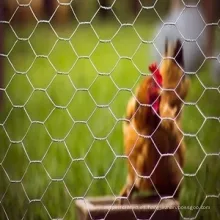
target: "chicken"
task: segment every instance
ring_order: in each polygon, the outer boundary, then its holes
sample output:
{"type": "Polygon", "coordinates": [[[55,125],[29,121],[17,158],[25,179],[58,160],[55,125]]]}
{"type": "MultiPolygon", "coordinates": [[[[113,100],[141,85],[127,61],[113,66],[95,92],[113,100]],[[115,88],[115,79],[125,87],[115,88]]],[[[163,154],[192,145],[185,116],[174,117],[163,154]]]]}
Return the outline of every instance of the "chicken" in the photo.
{"type": "MultiPolygon", "coordinates": [[[[140,179],[138,183],[133,187],[136,177],[135,171],[133,170],[133,166],[139,175],[149,174],[150,168],[152,171],[152,166],[154,166],[153,160],[153,156],[156,155],[155,151],[156,149],[152,146],[153,144],[149,138],[145,138],[145,136],[151,135],[160,123],[160,119],[158,116],[157,111],[159,110],[160,94],[160,89],[153,77],[148,76],[145,79],[136,90],[136,97],[132,97],[129,101],[127,109],[126,117],[127,121],[124,123],[123,128],[125,148],[125,153],[129,158],[132,164],[133,165],[129,164],[128,171],[127,181],[125,186],[121,192],[121,196],[128,196],[130,190],[141,189],[144,184],[146,185],[149,181],[145,181],[140,179]]],[[[149,189],[149,186],[144,187],[149,189]]]]}
{"type": "Polygon", "coordinates": [[[160,106],[160,117],[169,117],[173,118],[169,111],[171,109],[175,109],[176,113],[172,116],[177,117],[176,122],[181,129],[181,110],[189,90],[190,84],[189,78],[183,73],[181,66],[184,66],[183,55],[183,49],[181,43],[179,39],[173,44],[168,44],[168,39],[166,39],[165,44],[165,49],[164,58],[160,66],[160,72],[162,76],[163,80],[163,92],[161,101],[160,106]]]}
{"type": "MultiPolygon", "coordinates": [[[[129,160],[128,165],[128,173],[126,183],[120,193],[121,196],[130,198],[135,191],[153,191],[156,189],[160,196],[173,196],[178,197],[179,193],[178,185],[179,185],[183,176],[180,167],[182,168],[184,164],[184,156],[185,146],[182,140],[182,135],[175,123],[181,124],[181,119],[178,114],[182,104],[175,92],[167,91],[162,91],[161,88],[175,88],[178,83],[177,94],[184,100],[188,90],[188,83],[182,74],[181,68],[177,65],[175,61],[171,60],[164,60],[159,71],[155,64],[151,65],[149,69],[154,74],[151,76],[147,76],[140,84],[136,91],[135,96],[130,99],[127,107],[126,118],[127,119],[123,126],[125,153],[129,160]],[[184,82],[177,83],[182,78],[184,82]]],[[[182,62],[183,55],[180,42],[177,40],[176,47],[168,47],[168,42],[166,42],[165,49],[165,55],[175,54],[178,62],[182,62]]]]}

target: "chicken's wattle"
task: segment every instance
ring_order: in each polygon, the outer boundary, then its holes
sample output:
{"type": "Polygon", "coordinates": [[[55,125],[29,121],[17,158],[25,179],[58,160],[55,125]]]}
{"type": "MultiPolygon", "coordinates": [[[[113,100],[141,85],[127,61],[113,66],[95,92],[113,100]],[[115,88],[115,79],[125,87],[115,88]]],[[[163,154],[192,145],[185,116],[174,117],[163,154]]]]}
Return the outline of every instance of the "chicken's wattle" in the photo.
{"type": "Polygon", "coordinates": [[[158,99],[159,93],[159,88],[160,90],[159,86],[162,87],[162,75],[161,75],[156,63],[154,63],[149,66],[149,69],[153,75],[156,81],[154,87],[154,88],[151,92],[151,97],[150,101],[154,110],[156,111],[152,113],[156,113],[155,112],[159,113],[159,108],[160,100],[160,96],[158,99]]]}

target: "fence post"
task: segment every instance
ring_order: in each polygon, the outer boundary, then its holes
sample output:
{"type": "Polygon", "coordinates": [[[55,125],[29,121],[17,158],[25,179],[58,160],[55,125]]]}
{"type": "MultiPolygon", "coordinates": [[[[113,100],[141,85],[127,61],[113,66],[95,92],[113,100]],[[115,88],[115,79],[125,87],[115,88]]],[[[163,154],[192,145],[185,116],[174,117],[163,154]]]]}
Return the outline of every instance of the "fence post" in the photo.
{"type": "Polygon", "coordinates": [[[54,11],[54,5],[55,5],[53,0],[44,0],[44,5],[45,13],[48,19],[50,19],[50,18],[52,15],[54,11]]]}
{"type": "MultiPolygon", "coordinates": [[[[5,35],[4,26],[2,22],[5,20],[4,14],[5,10],[5,0],[1,0],[0,3],[0,88],[1,90],[4,86],[4,69],[3,62],[4,46],[4,33],[5,35]]],[[[3,94],[4,93],[0,92],[0,109],[2,105],[3,94]]]]}
{"type": "MultiPolygon", "coordinates": [[[[100,13],[103,18],[106,18],[107,17],[109,13],[108,10],[102,9],[101,8],[100,13]]],[[[108,0],[100,0],[100,5],[106,7],[108,6],[108,0]]]]}

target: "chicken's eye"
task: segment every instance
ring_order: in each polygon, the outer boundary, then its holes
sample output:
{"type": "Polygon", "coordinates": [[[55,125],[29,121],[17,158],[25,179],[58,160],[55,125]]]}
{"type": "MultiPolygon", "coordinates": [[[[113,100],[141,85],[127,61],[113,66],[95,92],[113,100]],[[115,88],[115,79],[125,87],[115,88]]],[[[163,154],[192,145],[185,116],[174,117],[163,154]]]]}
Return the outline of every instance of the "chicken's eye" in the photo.
{"type": "Polygon", "coordinates": [[[174,108],[175,107],[175,103],[173,102],[171,102],[170,105],[171,108],[174,108]]]}

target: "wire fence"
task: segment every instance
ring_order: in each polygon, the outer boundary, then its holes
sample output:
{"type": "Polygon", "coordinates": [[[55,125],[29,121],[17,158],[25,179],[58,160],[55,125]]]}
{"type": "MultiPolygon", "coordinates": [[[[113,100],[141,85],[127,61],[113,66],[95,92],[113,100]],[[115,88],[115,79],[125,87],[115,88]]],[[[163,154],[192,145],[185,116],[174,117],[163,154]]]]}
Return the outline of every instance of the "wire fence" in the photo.
{"type": "MultiPolygon", "coordinates": [[[[97,0],[98,8],[88,21],[80,21],[71,1],[59,1],[49,20],[42,20],[37,17],[32,7],[33,1],[17,1],[17,5],[9,20],[1,20],[0,24],[7,27],[14,39],[6,52],[0,53],[5,62],[5,84],[0,90],[4,96],[3,113],[0,124],[3,143],[0,160],[0,174],[4,180],[0,190],[0,215],[7,219],[14,219],[11,209],[16,202],[22,206],[22,211],[16,214],[19,219],[23,219],[32,217],[30,206],[37,203],[49,219],[67,219],[72,217],[69,213],[75,200],[84,200],[91,188],[96,187],[93,192],[99,194],[98,184],[94,185],[96,181],[105,181],[100,187],[107,187],[102,192],[109,193],[115,197],[112,207],[119,197],[118,191],[125,181],[126,169],[123,162],[123,168],[118,167],[112,175],[110,174],[116,165],[118,160],[125,160],[129,157],[122,154],[123,145],[121,136],[119,141],[113,140],[120,137],[121,123],[126,120],[123,115],[125,111],[129,96],[134,95],[133,91],[146,74],[148,64],[145,59],[155,58],[159,62],[163,55],[165,35],[169,35],[171,39],[180,38],[184,41],[183,46],[186,65],[188,69],[184,71],[193,79],[192,99],[184,102],[183,110],[187,112],[188,116],[181,131],[184,139],[189,139],[186,145],[191,147],[187,156],[186,164],[195,162],[193,170],[184,171],[184,178],[192,178],[192,186],[188,181],[185,188],[193,186],[193,190],[200,189],[194,205],[205,206],[207,201],[211,198],[219,199],[220,194],[217,176],[219,163],[219,140],[218,136],[220,116],[218,106],[201,107],[201,101],[207,106],[207,100],[218,105],[220,90],[219,84],[205,80],[200,74],[207,62],[212,61],[220,66],[220,56],[219,51],[215,54],[208,55],[206,51],[209,27],[214,27],[219,30],[220,20],[208,23],[199,9],[200,1],[191,5],[181,2],[182,7],[175,16],[168,21],[161,17],[156,8],[157,0],[151,5],[146,4],[142,1],[137,1],[139,8],[132,22],[122,22],[114,9],[116,0],[104,7],[97,0]],[[25,37],[17,33],[18,27],[11,24],[20,8],[28,8],[35,21],[33,28],[25,37]],[[70,34],[65,35],[52,22],[55,15],[63,6],[68,7],[75,20],[74,29],[70,34]],[[161,24],[154,35],[153,31],[145,37],[137,22],[142,15],[150,10],[161,24]],[[102,29],[102,25],[97,29],[93,22],[97,17],[101,9],[109,11],[117,24],[110,31],[109,37],[105,38],[102,29]],[[53,40],[42,39],[34,36],[40,25],[47,25],[53,34],[53,40]],[[204,166],[211,156],[210,161],[216,161],[216,169],[212,168],[212,184],[208,189],[204,188],[209,174],[204,166]],[[52,43],[50,49],[40,55],[37,50],[35,44],[39,40],[52,43]],[[49,201],[57,199],[52,197],[53,190],[63,193],[66,202],[57,201],[51,205],[49,201]],[[199,18],[200,27],[193,32],[196,27],[191,26],[192,33],[184,33],[184,27],[199,18]],[[118,77],[124,66],[128,72],[132,68],[132,80],[128,82],[129,74],[118,77]],[[76,150],[83,147],[74,144],[84,144],[77,139],[88,140],[87,148],[76,150]],[[126,41],[126,28],[130,28],[128,33],[136,40],[126,41]],[[208,139],[204,132],[209,132],[213,126],[216,130],[208,139]],[[189,23],[182,26],[181,19],[189,19],[189,23]],[[82,54],[77,44],[85,45],[82,50],[87,51],[82,54]],[[40,193],[32,194],[32,188],[39,188],[40,193]],[[87,45],[84,39],[90,40],[95,39],[93,43],[87,45]],[[45,71],[52,71],[51,75],[45,78],[45,71]],[[84,189],[78,193],[77,188],[84,184],[84,189]],[[197,17],[190,17],[191,8],[197,17]],[[19,192],[18,197],[11,196],[15,191],[19,192]],[[65,206],[60,212],[55,206],[65,206]],[[47,64],[43,65],[44,60],[37,66],[40,59],[45,60],[47,64]],[[59,91],[62,95],[58,98],[54,97],[59,91]],[[197,177],[203,167],[206,171],[197,177]],[[198,155],[199,160],[189,159],[198,155]],[[102,94],[103,88],[110,91],[102,94]],[[38,125],[43,130],[38,134],[38,125]],[[60,54],[59,58],[54,58],[54,54],[60,54]],[[65,64],[65,53],[69,56],[65,64]],[[74,176],[79,170],[84,170],[78,175],[74,176]],[[41,76],[44,83],[37,81],[41,76]],[[14,73],[8,75],[8,68],[14,73]],[[71,177],[75,181],[71,187],[71,177]],[[140,59],[140,50],[149,49],[141,53],[140,59]],[[66,155],[59,158],[61,152],[66,155]],[[14,189],[12,184],[19,184],[14,189]],[[38,73],[32,75],[33,69],[38,73]],[[123,66],[122,62],[130,63],[123,66]],[[73,41],[79,31],[79,36],[73,41]],[[79,78],[74,82],[74,76],[79,78]],[[10,203],[16,197],[17,201],[10,203]],[[193,59],[192,66],[189,58],[193,59]],[[77,74],[79,64],[81,68],[77,74]],[[68,92],[62,94],[63,89],[68,92]],[[120,97],[123,92],[127,94],[120,97]],[[59,184],[57,189],[54,184],[59,184]]],[[[201,210],[194,209],[193,216],[180,211],[182,219],[196,219],[199,215],[201,210]]],[[[220,216],[216,208],[216,216],[220,216]]],[[[148,20],[141,19],[145,24],[148,20]]],[[[187,198],[182,200],[187,204],[187,198]]],[[[105,219],[111,210],[106,213],[105,219]]],[[[133,209],[134,216],[138,219],[133,209]]]]}

